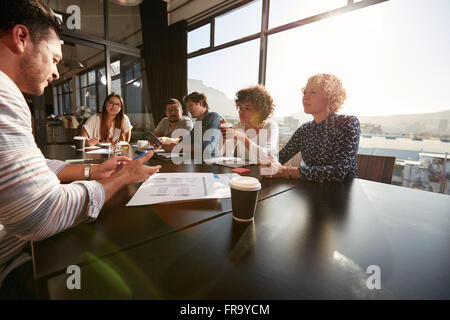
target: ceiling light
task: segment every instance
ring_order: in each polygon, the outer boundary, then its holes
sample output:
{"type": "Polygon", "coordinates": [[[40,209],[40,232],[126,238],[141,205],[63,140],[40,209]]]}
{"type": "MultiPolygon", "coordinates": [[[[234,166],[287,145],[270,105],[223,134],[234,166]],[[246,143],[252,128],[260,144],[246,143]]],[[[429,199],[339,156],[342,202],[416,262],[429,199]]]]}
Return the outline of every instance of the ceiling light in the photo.
{"type": "Polygon", "coordinates": [[[142,0],[111,0],[113,3],[124,6],[136,6],[142,3],[142,0]]]}

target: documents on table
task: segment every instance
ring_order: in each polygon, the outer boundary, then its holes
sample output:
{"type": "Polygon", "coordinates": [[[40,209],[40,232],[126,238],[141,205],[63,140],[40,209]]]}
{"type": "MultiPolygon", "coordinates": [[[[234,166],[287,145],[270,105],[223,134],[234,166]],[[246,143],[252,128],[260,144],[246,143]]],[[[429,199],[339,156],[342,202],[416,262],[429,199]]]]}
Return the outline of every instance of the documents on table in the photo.
{"type": "Polygon", "coordinates": [[[231,156],[229,157],[217,157],[203,160],[206,164],[211,165],[213,164],[225,166],[234,168],[248,166],[252,164],[248,161],[241,158],[231,156]]]}
{"type": "MultiPolygon", "coordinates": [[[[84,149],[86,150],[93,149],[97,149],[101,147],[96,146],[85,146],[84,149]]],[[[75,145],[70,145],[71,148],[75,149],[75,145]]]]}
{"type": "Polygon", "coordinates": [[[93,151],[86,152],[86,154],[109,154],[109,150],[104,148],[100,148],[102,149],[93,150],[93,151]]]}
{"type": "Polygon", "coordinates": [[[130,206],[145,205],[168,202],[204,199],[225,198],[231,196],[229,186],[229,181],[238,174],[226,174],[200,173],[159,173],[150,177],[147,181],[143,183],[126,206],[130,206]]]}
{"type": "Polygon", "coordinates": [[[246,161],[242,159],[237,157],[229,156],[231,157],[217,157],[206,159],[204,159],[204,162],[209,165],[213,164],[224,163],[240,163],[244,164],[245,162],[246,161]]]}

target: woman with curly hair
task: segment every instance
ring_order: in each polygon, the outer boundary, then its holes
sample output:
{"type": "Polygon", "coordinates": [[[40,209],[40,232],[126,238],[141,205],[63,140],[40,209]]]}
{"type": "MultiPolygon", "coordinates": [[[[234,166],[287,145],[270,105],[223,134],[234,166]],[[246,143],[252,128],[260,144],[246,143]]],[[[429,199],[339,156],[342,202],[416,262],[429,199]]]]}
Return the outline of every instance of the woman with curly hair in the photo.
{"type": "Polygon", "coordinates": [[[316,74],[308,79],[306,87],[302,89],[303,93],[303,105],[305,113],[312,114],[314,120],[306,123],[299,127],[285,146],[279,153],[279,163],[274,156],[269,156],[269,163],[261,165],[261,173],[270,177],[281,177],[320,182],[329,181],[343,181],[346,177],[357,177],[357,153],[359,145],[360,131],[360,125],[357,117],[336,114],[346,98],[346,92],[340,79],[331,74],[316,74]],[[300,151],[304,164],[297,168],[280,165],[285,163],[300,151]]]}
{"type": "Polygon", "coordinates": [[[236,156],[242,159],[250,160],[253,163],[259,163],[261,159],[269,153],[276,153],[278,150],[278,138],[279,130],[277,124],[266,120],[274,113],[274,105],[272,97],[263,85],[258,85],[237,91],[235,102],[239,115],[240,121],[234,129],[228,129],[224,135],[228,138],[233,136],[234,142],[231,149],[229,146],[229,142],[225,142],[226,150],[226,154],[230,156],[230,151],[236,150],[236,156]]]}

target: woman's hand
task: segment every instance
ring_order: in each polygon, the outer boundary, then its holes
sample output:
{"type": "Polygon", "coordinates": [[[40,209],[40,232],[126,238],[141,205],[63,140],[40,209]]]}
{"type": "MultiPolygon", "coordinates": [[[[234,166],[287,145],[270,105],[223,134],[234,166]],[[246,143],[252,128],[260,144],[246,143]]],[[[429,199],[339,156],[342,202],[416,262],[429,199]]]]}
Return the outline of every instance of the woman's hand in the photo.
{"type": "Polygon", "coordinates": [[[176,144],[181,140],[178,138],[162,137],[157,138],[160,140],[163,145],[170,144],[176,144]]]}
{"type": "Polygon", "coordinates": [[[266,177],[271,178],[289,178],[288,167],[281,165],[276,158],[276,157],[269,153],[267,156],[261,159],[260,170],[260,174],[266,177]]]}
{"type": "Polygon", "coordinates": [[[127,157],[122,156],[118,157],[116,156],[107,160],[101,164],[99,165],[93,165],[91,168],[91,179],[96,180],[107,178],[114,174],[118,172],[122,166],[127,164],[132,161],[132,160],[127,157]]]}
{"type": "Polygon", "coordinates": [[[86,139],[86,146],[94,146],[98,144],[99,143],[99,139],[97,138],[94,138],[90,139],[86,139]]]}

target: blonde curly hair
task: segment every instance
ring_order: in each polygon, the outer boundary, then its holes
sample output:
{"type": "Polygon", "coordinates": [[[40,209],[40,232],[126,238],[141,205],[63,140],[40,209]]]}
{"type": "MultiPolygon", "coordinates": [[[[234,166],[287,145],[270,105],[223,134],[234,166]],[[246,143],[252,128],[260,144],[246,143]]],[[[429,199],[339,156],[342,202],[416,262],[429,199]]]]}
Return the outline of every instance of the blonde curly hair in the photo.
{"type": "MultiPolygon", "coordinates": [[[[323,91],[325,96],[328,100],[328,106],[329,111],[334,113],[338,111],[342,106],[347,96],[341,80],[336,76],[332,74],[315,74],[308,79],[307,84],[313,83],[319,86],[323,91]]],[[[305,88],[302,88],[302,92],[304,92],[305,88]]]]}

